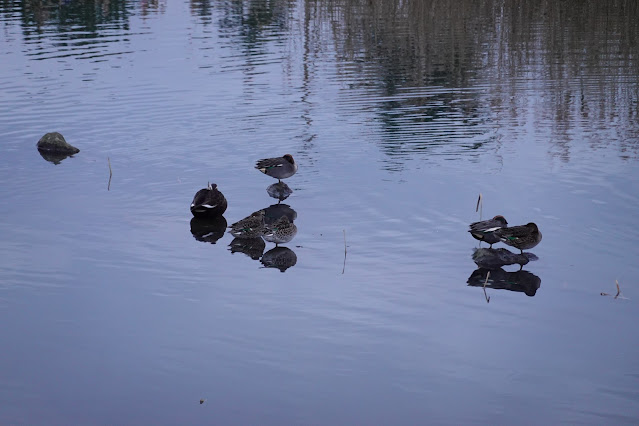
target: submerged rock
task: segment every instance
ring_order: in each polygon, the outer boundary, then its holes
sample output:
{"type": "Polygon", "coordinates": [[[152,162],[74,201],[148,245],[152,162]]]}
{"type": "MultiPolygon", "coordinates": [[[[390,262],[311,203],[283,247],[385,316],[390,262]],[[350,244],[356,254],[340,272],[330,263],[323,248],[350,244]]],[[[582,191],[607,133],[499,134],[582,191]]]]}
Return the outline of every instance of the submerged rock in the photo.
{"type": "Polygon", "coordinates": [[[532,253],[527,253],[519,254],[513,253],[504,248],[495,249],[485,248],[480,248],[475,250],[472,256],[473,261],[481,268],[494,269],[507,265],[518,264],[521,266],[525,265],[531,261],[538,260],[537,256],[532,253]]]}
{"type": "Polygon", "coordinates": [[[289,197],[293,192],[293,191],[286,183],[282,182],[278,182],[267,187],[267,193],[272,197],[282,201],[289,197]]]}
{"type": "Polygon", "coordinates": [[[502,289],[517,292],[522,292],[528,296],[532,297],[540,287],[541,279],[537,276],[528,271],[522,270],[514,272],[508,272],[500,268],[496,269],[487,269],[481,268],[474,271],[468,279],[467,282],[469,286],[490,288],[495,289],[502,289]]]}
{"type": "MultiPolygon", "coordinates": [[[[79,149],[67,143],[63,136],[57,132],[46,133],[37,143],[37,148],[40,152],[53,153],[66,156],[75,154],[79,152],[79,149]]],[[[42,156],[47,159],[44,155],[42,156]]]]}
{"type": "Polygon", "coordinates": [[[265,268],[278,268],[281,272],[285,272],[289,268],[295,265],[297,261],[297,257],[295,253],[290,249],[286,247],[276,247],[263,254],[261,261],[265,268]]]}
{"type": "Polygon", "coordinates": [[[264,240],[260,237],[252,238],[239,238],[235,237],[229,245],[229,250],[233,253],[242,253],[248,256],[254,260],[259,260],[262,255],[263,255],[266,244],[264,240]]]}

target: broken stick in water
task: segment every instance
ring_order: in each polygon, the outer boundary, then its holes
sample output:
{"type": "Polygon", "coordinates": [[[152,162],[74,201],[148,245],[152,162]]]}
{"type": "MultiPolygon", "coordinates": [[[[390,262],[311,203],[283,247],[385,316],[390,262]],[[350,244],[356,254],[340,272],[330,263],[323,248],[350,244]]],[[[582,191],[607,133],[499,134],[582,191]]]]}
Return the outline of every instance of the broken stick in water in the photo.
{"type": "Polygon", "coordinates": [[[480,193],[478,198],[476,208],[476,212],[479,211],[480,215],[479,221],[480,219],[481,221],[483,209],[483,198],[481,193],[480,193]]]}
{"type": "Polygon", "coordinates": [[[108,157],[107,157],[109,169],[110,174],[109,175],[108,187],[108,191],[110,191],[110,186],[112,175],[112,170],[110,162],[110,158],[108,157]]]}
{"type": "Polygon", "coordinates": [[[347,251],[346,238],[345,233],[345,229],[343,230],[344,242],[344,260],[342,274],[344,274],[345,268],[346,257],[347,251]]]}

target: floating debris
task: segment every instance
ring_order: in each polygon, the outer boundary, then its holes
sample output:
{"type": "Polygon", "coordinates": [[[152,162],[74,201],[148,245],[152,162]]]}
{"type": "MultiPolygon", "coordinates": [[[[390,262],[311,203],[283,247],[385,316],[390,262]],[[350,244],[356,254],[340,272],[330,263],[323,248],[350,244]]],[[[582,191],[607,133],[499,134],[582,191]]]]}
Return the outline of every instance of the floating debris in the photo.
{"type": "Polygon", "coordinates": [[[107,157],[109,170],[109,174],[108,187],[107,186],[108,191],[110,191],[110,187],[112,176],[112,170],[111,166],[110,159],[111,158],[107,157]]]}
{"type": "Polygon", "coordinates": [[[343,232],[344,240],[344,258],[342,274],[344,274],[345,270],[346,257],[347,253],[346,237],[346,233],[344,228],[343,232]]]}
{"type": "MultiPolygon", "coordinates": [[[[622,295],[621,294],[620,287],[618,281],[619,280],[615,280],[617,289],[617,294],[612,298],[617,299],[617,298],[627,300],[630,300],[622,295]]],[[[600,295],[603,296],[612,296],[612,294],[601,292],[600,295]]]]}

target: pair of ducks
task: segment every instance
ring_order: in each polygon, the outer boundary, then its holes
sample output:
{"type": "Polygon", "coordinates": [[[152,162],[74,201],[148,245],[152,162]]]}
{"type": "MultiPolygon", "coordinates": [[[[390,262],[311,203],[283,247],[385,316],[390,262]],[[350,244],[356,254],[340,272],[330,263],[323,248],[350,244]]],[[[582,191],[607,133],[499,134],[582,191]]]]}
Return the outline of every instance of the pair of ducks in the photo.
{"type": "MultiPolygon", "coordinates": [[[[230,233],[237,238],[255,238],[262,237],[266,240],[277,244],[288,242],[298,233],[296,227],[285,215],[268,225],[264,221],[264,211],[261,210],[231,225],[230,233]]],[[[217,185],[209,183],[207,187],[198,191],[195,195],[190,207],[193,216],[200,218],[215,218],[220,216],[227,210],[227,201],[223,194],[217,189],[217,185]]],[[[288,178],[296,173],[298,166],[290,153],[281,157],[269,158],[258,160],[254,168],[267,175],[277,179],[280,184],[282,179],[288,178]]]]}
{"type": "Polygon", "coordinates": [[[490,244],[490,249],[494,243],[502,242],[510,246],[520,249],[522,255],[524,249],[530,249],[538,245],[542,239],[542,235],[535,223],[529,223],[524,225],[509,227],[507,222],[504,216],[498,215],[493,218],[488,220],[471,223],[469,232],[476,239],[490,244]]]}

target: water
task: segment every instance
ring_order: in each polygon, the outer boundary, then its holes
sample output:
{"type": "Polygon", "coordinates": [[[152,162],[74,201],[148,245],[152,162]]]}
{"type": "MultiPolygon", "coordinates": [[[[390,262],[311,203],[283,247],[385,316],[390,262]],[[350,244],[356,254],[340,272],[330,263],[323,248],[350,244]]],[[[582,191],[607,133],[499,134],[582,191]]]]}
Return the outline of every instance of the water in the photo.
{"type": "Polygon", "coordinates": [[[70,2],[59,5],[7,1],[0,3],[0,237],[0,424],[351,424],[586,423],[636,424],[639,418],[638,309],[639,110],[638,7],[632,1],[578,3],[488,1],[459,3],[339,1],[167,2],[70,2]],[[295,193],[283,202],[296,212],[297,236],[287,245],[297,262],[284,270],[263,267],[263,257],[231,252],[229,233],[212,243],[194,238],[188,205],[197,190],[215,181],[228,200],[227,223],[277,203],[265,190],[275,181],[252,168],[257,159],[291,153],[299,164],[298,174],[286,180],[295,193]],[[533,251],[540,259],[523,267],[531,289],[513,266],[504,267],[505,289],[468,286],[477,267],[470,258],[477,243],[465,230],[479,216],[474,207],[481,192],[483,218],[503,214],[512,225],[536,221],[545,237],[533,251]],[[82,152],[55,164],[42,159],[34,145],[48,131],[59,131],[82,152]],[[616,279],[625,298],[614,299],[616,279]]]}

